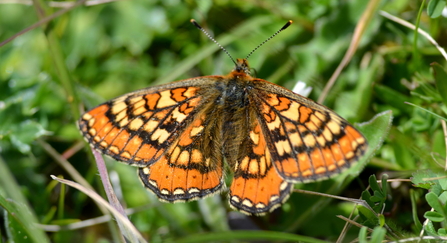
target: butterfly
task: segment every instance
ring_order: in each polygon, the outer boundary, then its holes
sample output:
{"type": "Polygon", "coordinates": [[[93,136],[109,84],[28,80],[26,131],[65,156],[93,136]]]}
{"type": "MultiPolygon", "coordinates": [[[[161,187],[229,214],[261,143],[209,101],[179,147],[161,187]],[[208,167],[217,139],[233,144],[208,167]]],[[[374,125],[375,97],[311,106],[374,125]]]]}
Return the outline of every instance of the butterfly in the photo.
{"type": "MultiPolygon", "coordinates": [[[[249,215],[262,215],[280,206],[288,199],[294,184],[328,178],[339,173],[360,158],[367,148],[367,142],[363,135],[344,119],[326,107],[275,84],[251,76],[247,59],[252,52],[246,58],[234,60],[235,68],[226,76],[203,76],[152,87],[126,94],[98,106],[83,114],[77,124],[84,137],[92,147],[118,161],[139,167],[138,174],[144,186],[151,190],[163,202],[184,202],[206,197],[221,191],[225,188],[224,178],[226,169],[233,172],[233,179],[229,191],[229,202],[231,207],[249,215]]],[[[214,41],[195,21],[190,21],[214,41]]],[[[269,39],[290,25],[290,21],[269,39]]]]}

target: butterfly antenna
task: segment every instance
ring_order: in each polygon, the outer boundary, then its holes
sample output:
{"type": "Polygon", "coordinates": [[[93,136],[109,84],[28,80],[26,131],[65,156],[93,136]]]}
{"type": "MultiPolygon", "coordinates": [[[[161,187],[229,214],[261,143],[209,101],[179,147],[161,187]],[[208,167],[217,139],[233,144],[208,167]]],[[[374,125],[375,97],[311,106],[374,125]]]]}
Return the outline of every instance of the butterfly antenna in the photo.
{"type": "Polygon", "coordinates": [[[237,65],[237,64],[233,58],[226,49],[217,42],[207,31],[203,28],[193,19],[191,19],[190,22],[196,27],[200,30],[211,40],[216,44],[228,55],[235,65],[237,65]]]}
{"type": "Polygon", "coordinates": [[[245,59],[247,59],[258,49],[267,42],[284,30],[290,26],[293,22],[292,20],[289,20],[285,25],[271,36],[263,42],[260,44],[247,55],[245,59]]]}

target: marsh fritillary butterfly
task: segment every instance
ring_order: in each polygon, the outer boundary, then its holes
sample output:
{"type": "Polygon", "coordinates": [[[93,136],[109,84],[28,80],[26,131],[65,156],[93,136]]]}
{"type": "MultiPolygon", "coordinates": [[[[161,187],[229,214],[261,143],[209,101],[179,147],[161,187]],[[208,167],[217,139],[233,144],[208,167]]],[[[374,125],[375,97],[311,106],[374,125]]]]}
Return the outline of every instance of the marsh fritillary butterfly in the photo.
{"type": "MultiPolygon", "coordinates": [[[[363,155],[367,147],[367,142],[360,132],[338,115],[324,106],[265,80],[251,77],[247,59],[252,52],[244,59],[237,59],[235,69],[226,76],[203,76],[157,86],[129,93],[100,105],[85,113],[78,122],[79,128],[86,139],[94,148],[116,160],[139,167],[139,176],[144,185],[157,195],[160,200],[168,202],[191,201],[216,193],[224,189],[224,160],[234,175],[229,194],[229,202],[232,207],[247,214],[261,215],[278,207],[287,199],[295,183],[313,181],[326,178],[339,173],[356,161],[363,155]]],[[[193,19],[191,22],[213,40],[193,19]]],[[[276,35],[290,25],[290,21],[271,37],[276,35]]]]}

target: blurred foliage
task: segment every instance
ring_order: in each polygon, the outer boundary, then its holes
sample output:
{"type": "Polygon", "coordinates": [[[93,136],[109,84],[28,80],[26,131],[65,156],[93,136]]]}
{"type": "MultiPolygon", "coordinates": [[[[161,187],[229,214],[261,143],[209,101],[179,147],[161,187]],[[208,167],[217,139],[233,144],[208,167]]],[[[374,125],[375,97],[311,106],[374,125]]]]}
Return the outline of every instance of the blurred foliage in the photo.
{"type": "MultiPolygon", "coordinates": [[[[89,151],[81,148],[82,138],[75,125],[78,109],[87,109],[122,94],[153,85],[196,76],[227,74],[233,67],[231,60],[213,43],[189,22],[193,17],[222,44],[235,58],[243,57],[291,19],[294,24],[258,50],[249,58],[257,76],[291,89],[299,79],[314,87],[310,97],[315,101],[348,49],[355,28],[367,5],[368,1],[299,1],[169,0],[136,0],[110,2],[76,8],[45,25],[27,32],[0,48],[0,222],[1,242],[77,242],[109,242],[117,240],[112,223],[46,233],[33,222],[57,227],[103,215],[92,200],[72,188],[62,189],[51,180],[50,174],[72,179],[42,144],[43,140],[70,162],[81,175],[99,192],[103,190],[89,151]]],[[[338,78],[324,104],[352,122],[364,122],[385,111],[391,111],[394,117],[391,129],[382,146],[360,174],[360,167],[348,185],[335,179],[295,186],[306,190],[323,191],[331,187],[338,187],[337,194],[352,198],[366,197],[376,212],[368,214],[362,209],[360,222],[373,229],[372,238],[368,241],[366,228],[351,227],[344,236],[346,241],[358,238],[363,242],[379,242],[385,238],[418,236],[425,220],[429,220],[426,236],[445,236],[447,215],[444,184],[446,151],[445,139],[440,120],[423,110],[404,103],[408,102],[446,118],[446,99],[445,60],[437,49],[425,38],[408,28],[384,18],[377,12],[372,12],[373,16],[361,38],[360,44],[350,62],[338,78]],[[372,184],[373,194],[366,192],[371,174],[380,179],[385,171],[391,179],[409,179],[414,171],[417,182],[394,182],[387,185],[372,184]],[[433,177],[435,186],[425,181],[433,177]],[[389,227],[384,227],[383,218],[389,227]]],[[[262,239],[285,241],[336,241],[346,223],[335,215],[348,216],[355,207],[353,203],[334,201],[317,208],[318,197],[296,193],[279,209],[263,217],[248,217],[229,209],[225,193],[196,202],[181,204],[162,204],[142,186],[135,175],[135,168],[108,160],[109,171],[115,175],[114,186],[125,207],[137,210],[129,217],[142,235],[151,242],[174,241],[219,241],[262,239]],[[234,230],[257,230],[252,233],[234,230]]],[[[446,1],[434,0],[427,2],[396,0],[380,2],[379,9],[410,22],[425,30],[442,46],[447,46],[447,20],[441,14],[446,1]]],[[[46,6],[35,7],[21,4],[0,3],[0,42],[10,37],[39,20],[36,9],[46,9],[48,15],[60,9],[53,4],[72,3],[67,1],[32,1],[46,6]]],[[[369,134],[383,133],[386,126],[367,127],[369,134]]]]}

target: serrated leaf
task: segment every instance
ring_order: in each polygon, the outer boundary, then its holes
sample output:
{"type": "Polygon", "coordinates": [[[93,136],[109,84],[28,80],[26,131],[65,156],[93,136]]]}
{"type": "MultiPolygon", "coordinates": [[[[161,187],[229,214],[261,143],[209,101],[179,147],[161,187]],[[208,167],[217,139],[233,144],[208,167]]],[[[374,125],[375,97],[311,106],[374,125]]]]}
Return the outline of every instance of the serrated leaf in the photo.
{"type": "Polygon", "coordinates": [[[427,14],[432,18],[438,18],[440,15],[441,17],[442,12],[446,5],[446,1],[444,0],[432,0],[428,3],[427,10],[427,14]]]}

